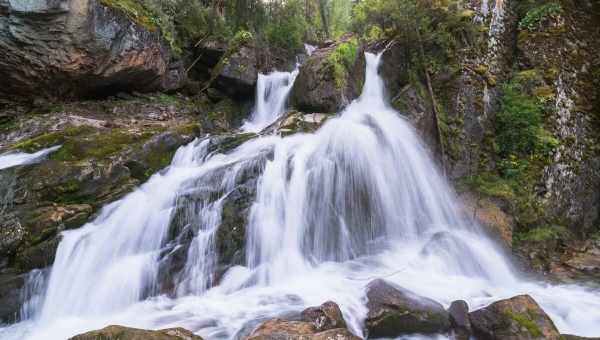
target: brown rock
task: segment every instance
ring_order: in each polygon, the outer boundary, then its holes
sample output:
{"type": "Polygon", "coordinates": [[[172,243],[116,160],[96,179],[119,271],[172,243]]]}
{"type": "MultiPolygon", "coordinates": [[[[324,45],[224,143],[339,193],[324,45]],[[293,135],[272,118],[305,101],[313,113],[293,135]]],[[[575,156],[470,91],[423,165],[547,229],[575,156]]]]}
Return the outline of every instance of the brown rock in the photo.
{"type": "Polygon", "coordinates": [[[347,327],[341,311],[338,305],[335,302],[329,301],[318,307],[311,307],[303,311],[301,315],[304,322],[311,322],[314,324],[317,331],[322,331],[339,328],[345,328],[347,327]]]}
{"type": "Polygon", "coordinates": [[[183,65],[171,62],[172,54],[156,27],[146,27],[129,20],[126,15],[95,0],[60,0],[27,2],[21,1],[0,2],[4,14],[0,15],[0,77],[3,81],[0,94],[8,96],[16,94],[27,97],[70,97],[115,94],[122,90],[135,91],[167,90],[177,88],[184,81],[183,65]]]}
{"type": "Polygon", "coordinates": [[[474,335],[482,339],[501,340],[536,339],[559,340],[560,334],[550,318],[530,296],[526,295],[520,295],[512,298],[498,301],[486,307],[473,312],[469,314],[470,321],[472,326],[474,335]]]}
{"type": "Polygon", "coordinates": [[[202,340],[202,338],[183,328],[173,328],[155,331],[132,328],[121,326],[112,325],[102,329],[81,334],[69,339],[72,340],[202,340]]]}

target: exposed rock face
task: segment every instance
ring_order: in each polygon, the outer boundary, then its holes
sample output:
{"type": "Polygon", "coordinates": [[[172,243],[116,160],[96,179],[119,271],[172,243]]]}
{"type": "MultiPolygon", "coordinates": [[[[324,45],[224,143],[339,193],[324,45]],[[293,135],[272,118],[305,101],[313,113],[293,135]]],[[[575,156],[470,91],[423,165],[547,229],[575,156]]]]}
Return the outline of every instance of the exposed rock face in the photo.
{"type": "Polygon", "coordinates": [[[360,340],[360,338],[351,333],[347,328],[339,307],[333,302],[329,301],[318,307],[311,307],[302,312],[302,321],[292,321],[281,319],[274,319],[266,321],[257,327],[245,340],[325,340],[329,339],[344,340],[360,340]]]}
{"type": "Polygon", "coordinates": [[[202,338],[183,328],[173,328],[155,331],[145,330],[113,325],[96,331],[93,331],[78,335],[71,338],[68,340],[202,340],[202,338]]]}
{"type": "Polygon", "coordinates": [[[487,197],[474,193],[465,192],[460,195],[463,205],[465,214],[469,217],[474,219],[478,222],[493,236],[500,240],[502,244],[508,248],[511,248],[513,243],[513,233],[515,222],[513,217],[509,215],[504,211],[502,202],[497,201],[487,197]]]}
{"type": "Polygon", "coordinates": [[[304,112],[317,112],[334,113],[360,95],[364,81],[364,72],[365,62],[356,42],[350,35],[335,44],[315,50],[300,68],[300,71],[290,95],[290,101],[294,107],[304,112]],[[339,60],[332,56],[340,48],[346,48],[353,51],[356,56],[353,60],[339,60]]]}
{"type": "Polygon", "coordinates": [[[252,99],[254,95],[259,72],[264,73],[275,71],[291,71],[295,66],[295,56],[288,51],[277,50],[268,46],[259,46],[253,41],[247,41],[241,42],[237,45],[217,40],[209,40],[194,49],[197,61],[192,70],[194,78],[205,81],[211,81],[211,85],[233,98],[240,100],[252,99]]]}
{"type": "Polygon", "coordinates": [[[0,97],[15,94],[24,97],[71,97],[113,94],[119,91],[146,91],[175,89],[182,83],[184,76],[182,65],[172,61],[173,56],[156,27],[144,27],[134,23],[117,11],[102,5],[100,0],[16,1],[2,0],[0,4],[0,78],[4,80],[0,91],[0,97]]]}
{"type": "Polygon", "coordinates": [[[369,283],[367,290],[367,301],[368,314],[365,323],[369,338],[378,338],[382,337],[391,338],[414,333],[427,334],[444,332],[450,328],[449,314],[444,309],[442,305],[430,299],[420,296],[405,289],[393,286],[384,280],[379,279],[369,283]]]}
{"type": "Polygon", "coordinates": [[[498,340],[537,339],[558,340],[561,336],[552,321],[533,299],[527,295],[521,295],[509,299],[498,301],[482,309],[473,312],[469,314],[470,321],[475,335],[482,339],[498,340]]]}
{"type": "Polygon", "coordinates": [[[597,80],[600,69],[600,63],[597,57],[600,53],[598,42],[600,38],[600,29],[596,23],[600,20],[600,5],[595,1],[575,1],[565,0],[560,2],[563,9],[564,21],[544,28],[520,39],[520,48],[532,68],[558,71],[553,86],[556,90],[554,115],[552,119],[555,134],[561,141],[552,163],[545,169],[545,177],[547,212],[550,218],[562,220],[579,234],[584,235],[596,227],[600,214],[600,171],[600,151],[597,146],[600,139],[598,124],[598,112],[600,112],[600,91],[597,80]],[[534,55],[535,43],[543,44],[544,56],[534,55]]]}
{"type": "Polygon", "coordinates": [[[476,173],[480,166],[480,158],[484,143],[485,132],[489,129],[498,105],[498,89],[496,85],[508,78],[512,64],[514,42],[517,26],[517,16],[515,10],[518,1],[510,0],[493,0],[482,3],[478,1],[468,1],[468,5],[476,14],[473,19],[477,24],[487,28],[475,44],[480,46],[472,46],[469,52],[465,54],[462,63],[462,72],[455,87],[457,90],[448,113],[449,137],[448,159],[449,175],[453,178],[460,178],[476,173]]]}

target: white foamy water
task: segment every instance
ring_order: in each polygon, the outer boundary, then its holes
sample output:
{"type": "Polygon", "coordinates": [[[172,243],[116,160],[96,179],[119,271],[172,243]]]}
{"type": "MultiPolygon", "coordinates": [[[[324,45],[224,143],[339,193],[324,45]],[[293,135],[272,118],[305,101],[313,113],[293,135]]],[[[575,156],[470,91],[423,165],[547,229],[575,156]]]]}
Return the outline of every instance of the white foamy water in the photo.
{"type": "Polygon", "coordinates": [[[242,131],[253,132],[259,132],[272,123],[282,114],[285,112],[288,98],[296,78],[299,72],[299,64],[292,72],[280,72],[278,71],[267,74],[259,74],[257,82],[256,97],[255,107],[251,115],[250,119],[246,121],[242,127],[242,131]]]}
{"type": "Polygon", "coordinates": [[[47,148],[34,153],[23,153],[19,152],[0,155],[0,170],[21,165],[24,165],[38,162],[49,154],[59,149],[61,146],[52,146],[54,147],[47,148]]]}
{"type": "Polygon", "coordinates": [[[371,280],[381,277],[448,306],[453,300],[465,299],[473,310],[500,299],[526,293],[532,295],[551,317],[562,332],[591,336],[600,336],[600,293],[577,286],[555,286],[523,280],[497,247],[476,224],[461,214],[457,198],[439,173],[412,126],[384,102],[383,83],[377,72],[380,57],[368,54],[364,93],[337,117],[329,120],[314,134],[299,134],[284,138],[273,136],[253,139],[226,155],[209,153],[210,140],[197,141],[180,149],[170,167],[152,178],[137,191],[106,207],[98,218],[81,229],[65,232],[52,269],[44,298],[37,296],[27,307],[30,319],[0,331],[2,339],[65,339],[75,334],[113,324],[152,329],[182,326],[208,339],[234,339],[245,334],[264,319],[284,315],[331,300],[339,304],[352,331],[361,336],[366,311],[363,289],[371,280]],[[220,222],[222,203],[249,169],[260,169],[256,198],[250,213],[246,234],[245,264],[230,268],[218,282],[214,276],[216,260],[214,233],[220,222]],[[180,201],[192,193],[210,191],[213,200],[201,200],[185,214],[196,232],[182,274],[177,277],[176,298],[158,294],[160,255],[166,246],[168,228],[180,201]]]}
{"type": "Polygon", "coordinates": [[[312,55],[317,48],[316,46],[308,44],[304,44],[305,51],[308,56],[312,56],[312,55]]]}

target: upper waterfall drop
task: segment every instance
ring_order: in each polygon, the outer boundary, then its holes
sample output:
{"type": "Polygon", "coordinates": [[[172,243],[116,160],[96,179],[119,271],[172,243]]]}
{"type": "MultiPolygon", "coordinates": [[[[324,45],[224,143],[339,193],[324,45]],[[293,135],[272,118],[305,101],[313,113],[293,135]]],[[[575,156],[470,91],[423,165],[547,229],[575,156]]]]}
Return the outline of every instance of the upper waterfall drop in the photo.
{"type": "Polygon", "coordinates": [[[257,82],[256,97],[255,107],[251,115],[250,119],[246,121],[242,127],[242,131],[253,132],[259,132],[272,123],[285,111],[288,97],[291,91],[296,78],[299,72],[299,64],[295,68],[292,72],[280,72],[278,71],[267,74],[259,74],[257,82]]]}
{"type": "Polygon", "coordinates": [[[53,152],[59,149],[61,146],[55,146],[32,153],[11,153],[0,155],[0,170],[21,165],[29,164],[34,163],[42,159],[53,152]]]}
{"type": "Polygon", "coordinates": [[[361,336],[367,311],[364,302],[364,288],[372,278],[381,277],[448,306],[452,300],[465,299],[474,310],[501,298],[528,292],[546,310],[561,331],[589,335],[600,332],[600,317],[592,312],[600,309],[598,294],[573,286],[548,286],[521,280],[496,245],[476,223],[463,213],[455,195],[439,172],[413,127],[385,102],[383,82],[378,72],[381,55],[366,54],[366,79],[362,95],[335,118],[329,119],[315,134],[298,134],[287,137],[269,136],[249,140],[227,154],[212,153],[210,139],[198,140],[178,150],[170,167],[152,177],[146,184],[120,201],[108,205],[96,219],[81,229],[64,232],[45,293],[27,306],[35,317],[0,331],[0,336],[9,339],[64,339],[76,334],[114,324],[153,329],[183,326],[209,339],[234,339],[244,335],[243,331],[267,317],[276,317],[330,300],[339,304],[352,331],[361,336]],[[254,200],[246,228],[245,261],[230,268],[217,279],[215,236],[223,211],[223,203],[242,179],[259,172],[254,200]],[[162,295],[158,287],[164,255],[176,253],[178,248],[169,244],[167,236],[177,218],[183,228],[182,236],[193,238],[180,274],[173,277],[176,294],[162,295]]]}

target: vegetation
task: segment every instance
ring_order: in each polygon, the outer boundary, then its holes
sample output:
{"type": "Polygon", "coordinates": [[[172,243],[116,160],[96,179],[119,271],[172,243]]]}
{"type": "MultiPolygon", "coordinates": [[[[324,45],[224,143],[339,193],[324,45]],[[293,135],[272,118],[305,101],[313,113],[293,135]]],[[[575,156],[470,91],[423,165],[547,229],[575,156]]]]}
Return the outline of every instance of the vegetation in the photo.
{"type": "Polygon", "coordinates": [[[332,67],[335,81],[338,88],[344,88],[348,77],[348,74],[354,65],[358,55],[358,40],[352,37],[351,39],[338,45],[332,53],[327,58],[326,62],[328,67],[332,67]]]}
{"type": "Polygon", "coordinates": [[[562,8],[560,4],[556,2],[552,2],[544,4],[532,8],[527,12],[524,18],[520,21],[519,25],[520,29],[525,29],[530,31],[534,31],[538,29],[544,21],[549,18],[554,17],[558,15],[562,12],[562,8]]]}

